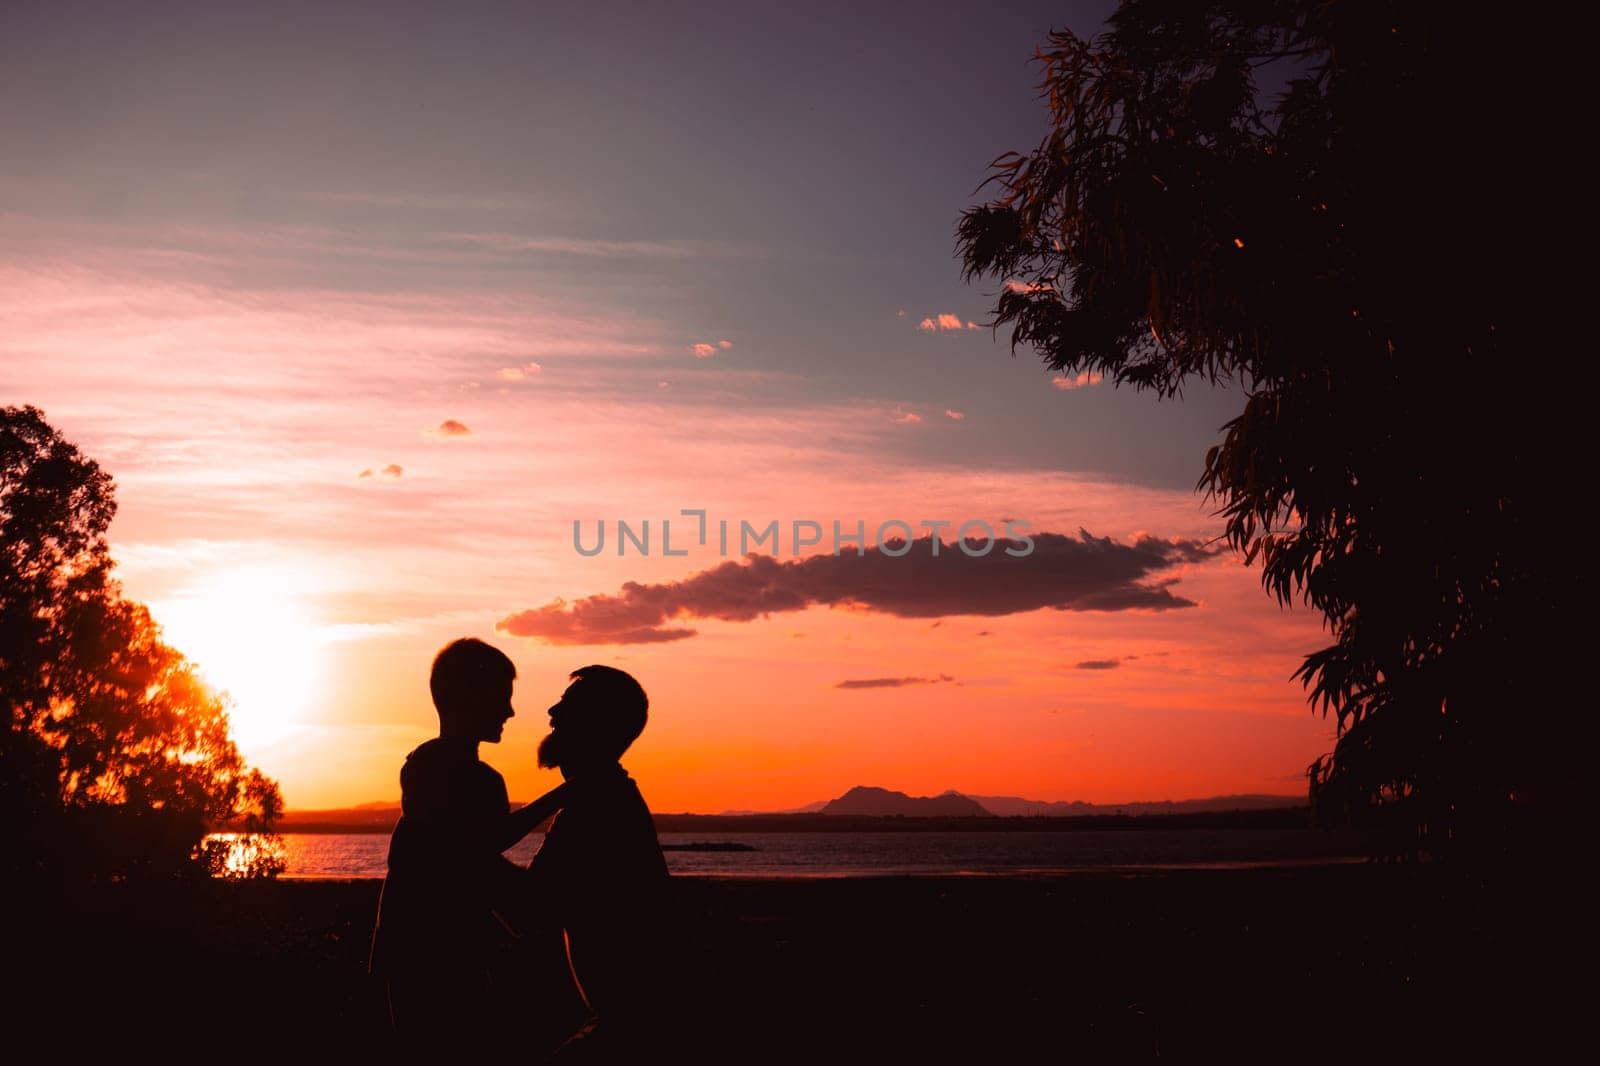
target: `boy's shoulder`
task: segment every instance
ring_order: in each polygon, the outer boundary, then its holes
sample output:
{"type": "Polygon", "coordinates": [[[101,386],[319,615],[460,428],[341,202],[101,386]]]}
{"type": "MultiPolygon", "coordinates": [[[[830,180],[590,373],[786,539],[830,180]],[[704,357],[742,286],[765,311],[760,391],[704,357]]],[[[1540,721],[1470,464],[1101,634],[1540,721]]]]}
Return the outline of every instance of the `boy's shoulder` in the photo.
{"type": "Polygon", "coordinates": [[[475,750],[471,747],[442,738],[434,738],[425,742],[409,753],[401,771],[401,783],[404,788],[408,783],[462,778],[500,780],[502,776],[488,764],[479,759],[475,750]]]}

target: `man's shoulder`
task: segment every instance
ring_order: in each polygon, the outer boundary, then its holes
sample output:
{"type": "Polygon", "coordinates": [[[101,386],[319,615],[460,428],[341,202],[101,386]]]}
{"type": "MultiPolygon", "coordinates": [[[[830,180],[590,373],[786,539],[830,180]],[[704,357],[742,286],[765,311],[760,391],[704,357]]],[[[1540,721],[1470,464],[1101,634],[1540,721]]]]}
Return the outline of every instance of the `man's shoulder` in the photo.
{"type": "Polygon", "coordinates": [[[559,827],[563,833],[582,832],[624,822],[637,822],[652,817],[637,784],[620,767],[613,771],[568,781],[568,800],[552,827],[552,833],[559,827]]]}
{"type": "Polygon", "coordinates": [[[575,790],[575,802],[584,802],[598,808],[616,808],[620,809],[647,808],[642,793],[634,779],[619,765],[613,769],[581,782],[575,790]]]}
{"type": "Polygon", "coordinates": [[[636,782],[619,767],[614,771],[570,783],[576,785],[565,808],[557,815],[533,864],[536,870],[564,870],[567,876],[582,878],[588,890],[604,894],[627,884],[633,892],[645,881],[667,872],[650,811],[636,782]]]}

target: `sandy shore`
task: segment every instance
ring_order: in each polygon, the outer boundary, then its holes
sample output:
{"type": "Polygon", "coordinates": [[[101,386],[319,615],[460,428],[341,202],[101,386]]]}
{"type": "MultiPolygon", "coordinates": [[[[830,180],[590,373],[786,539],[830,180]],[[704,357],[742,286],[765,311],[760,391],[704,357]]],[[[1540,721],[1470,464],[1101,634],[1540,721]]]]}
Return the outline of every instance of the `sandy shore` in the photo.
{"type": "MultiPolygon", "coordinates": [[[[1321,1060],[1353,1054],[1436,1057],[1454,1048],[1531,1057],[1575,1027],[1577,990],[1554,979],[1546,963],[1559,952],[1565,918],[1547,891],[1497,889],[1427,868],[1348,866],[1293,870],[1195,871],[1133,876],[1087,874],[1045,878],[902,878],[794,880],[675,879],[678,956],[669,995],[675,1025],[661,1036],[705,1061],[819,1062],[1052,1060],[1067,1057],[1168,1060],[1197,1056],[1321,1060]]],[[[374,1057],[385,1049],[378,997],[363,969],[379,882],[286,881],[139,891],[121,887],[25,902],[8,939],[26,990],[8,1001],[9,1024],[72,1035],[74,1050],[124,1048],[131,1037],[177,1059],[374,1057]]],[[[531,1062],[541,1027],[559,1026],[576,1005],[552,986],[507,1006],[506,1045],[531,1062]]]]}

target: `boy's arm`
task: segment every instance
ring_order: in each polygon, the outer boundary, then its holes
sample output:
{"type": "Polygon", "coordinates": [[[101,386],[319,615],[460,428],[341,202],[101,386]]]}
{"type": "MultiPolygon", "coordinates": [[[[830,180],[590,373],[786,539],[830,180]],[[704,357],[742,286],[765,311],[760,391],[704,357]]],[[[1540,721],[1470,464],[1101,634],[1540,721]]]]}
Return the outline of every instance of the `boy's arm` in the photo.
{"type": "Polygon", "coordinates": [[[563,783],[521,808],[505,816],[495,830],[495,852],[503,852],[518,843],[565,804],[569,786],[563,783]]]}

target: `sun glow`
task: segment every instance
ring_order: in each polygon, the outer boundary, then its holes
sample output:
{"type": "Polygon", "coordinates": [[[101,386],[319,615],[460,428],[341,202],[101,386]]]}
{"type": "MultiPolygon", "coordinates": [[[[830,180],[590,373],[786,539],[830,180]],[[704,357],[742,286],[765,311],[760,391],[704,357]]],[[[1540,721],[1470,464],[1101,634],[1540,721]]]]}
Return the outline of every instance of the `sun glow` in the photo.
{"type": "Polygon", "coordinates": [[[163,629],[165,640],[195,663],[207,681],[230,695],[230,734],[246,757],[306,726],[304,718],[321,672],[322,644],[314,621],[293,593],[294,583],[281,573],[263,570],[240,570],[217,573],[204,582],[182,590],[169,599],[151,605],[152,613],[163,629]]]}

